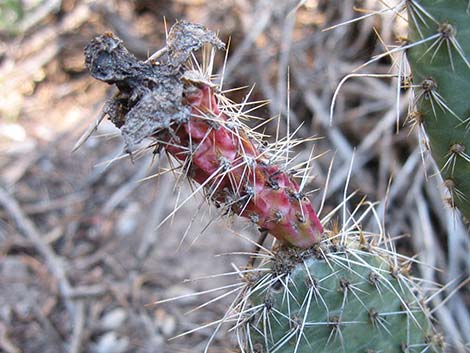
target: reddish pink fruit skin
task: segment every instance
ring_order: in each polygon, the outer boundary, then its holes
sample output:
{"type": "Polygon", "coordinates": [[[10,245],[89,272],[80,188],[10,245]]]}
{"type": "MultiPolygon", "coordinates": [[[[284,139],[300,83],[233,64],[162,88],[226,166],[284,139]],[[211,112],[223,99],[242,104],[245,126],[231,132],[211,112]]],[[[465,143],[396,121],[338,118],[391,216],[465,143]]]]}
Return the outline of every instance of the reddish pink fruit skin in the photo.
{"type": "Polygon", "coordinates": [[[230,130],[228,117],[220,111],[212,88],[200,83],[198,88],[192,86],[186,95],[186,103],[191,106],[191,117],[188,122],[180,126],[172,136],[168,135],[166,150],[178,160],[185,161],[189,158],[189,177],[206,187],[207,192],[217,204],[221,203],[229,206],[231,210],[239,215],[250,219],[278,239],[281,243],[302,248],[308,248],[320,241],[323,229],[310,201],[299,193],[299,185],[276,165],[270,164],[267,159],[241,129],[230,130]]]}

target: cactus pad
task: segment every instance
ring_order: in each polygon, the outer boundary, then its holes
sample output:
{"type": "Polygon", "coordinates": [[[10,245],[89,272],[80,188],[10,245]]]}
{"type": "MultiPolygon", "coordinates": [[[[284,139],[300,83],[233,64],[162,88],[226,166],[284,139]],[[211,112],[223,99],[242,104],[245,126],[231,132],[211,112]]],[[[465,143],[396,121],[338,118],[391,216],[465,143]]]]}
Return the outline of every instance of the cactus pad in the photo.
{"type": "Polygon", "coordinates": [[[441,336],[435,333],[431,323],[430,315],[409,272],[408,264],[402,264],[385,250],[373,248],[370,244],[351,243],[339,245],[326,240],[310,250],[301,251],[290,249],[278,250],[267,264],[262,265],[258,274],[249,277],[245,295],[240,303],[239,333],[247,352],[320,353],[334,352],[355,353],[440,352],[443,346],[441,336]]]}
{"type": "Polygon", "coordinates": [[[408,1],[409,33],[410,48],[407,53],[413,74],[413,86],[415,90],[415,100],[412,110],[412,114],[426,131],[432,155],[437,163],[450,196],[448,202],[451,207],[456,207],[461,210],[466,219],[470,221],[470,27],[470,11],[467,0],[443,1],[439,0],[408,1]]]}

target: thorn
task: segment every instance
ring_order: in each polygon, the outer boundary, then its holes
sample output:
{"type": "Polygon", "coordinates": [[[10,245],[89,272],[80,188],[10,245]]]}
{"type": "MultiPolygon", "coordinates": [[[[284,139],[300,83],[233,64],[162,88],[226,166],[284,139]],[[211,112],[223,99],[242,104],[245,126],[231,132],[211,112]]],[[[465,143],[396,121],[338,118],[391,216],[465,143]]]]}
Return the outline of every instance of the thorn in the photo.
{"type": "Polygon", "coordinates": [[[373,286],[378,287],[378,286],[380,282],[380,278],[378,274],[374,271],[371,271],[368,276],[368,282],[373,286]]]}

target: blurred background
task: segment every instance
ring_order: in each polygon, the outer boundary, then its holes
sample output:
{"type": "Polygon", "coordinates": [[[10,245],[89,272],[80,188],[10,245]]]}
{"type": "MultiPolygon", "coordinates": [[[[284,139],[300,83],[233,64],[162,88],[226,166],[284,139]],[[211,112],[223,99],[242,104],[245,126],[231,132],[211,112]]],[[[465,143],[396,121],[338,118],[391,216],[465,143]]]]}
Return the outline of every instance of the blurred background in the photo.
{"type": "MultiPolygon", "coordinates": [[[[257,239],[257,229],[243,221],[223,218],[199,196],[184,205],[172,219],[157,230],[159,223],[192,191],[184,182],[173,188],[175,175],[163,172],[169,167],[165,159],[149,154],[133,161],[124,155],[119,132],[108,121],[75,153],[72,146],[96,119],[111,88],[91,78],[84,67],[83,48],[93,37],[107,31],[115,32],[138,58],[145,59],[165,44],[165,28],[180,18],[203,24],[231,43],[222,86],[232,100],[241,102],[253,87],[250,100],[270,100],[270,104],[250,113],[264,119],[279,115],[281,135],[300,127],[295,136],[307,141],[296,149],[299,163],[308,159],[313,145],[319,158],[313,161],[309,189],[316,206],[327,193],[322,217],[344,199],[346,180],[351,169],[347,193],[358,191],[350,202],[352,209],[364,196],[376,205],[376,218],[369,216],[362,221],[364,229],[377,232],[382,225],[401,253],[420,258],[412,270],[424,278],[423,285],[439,318],[451,351],[466,352],[470,338],[470,290],[465,281],[470,272],[470,238],[457,213],[450,207],[419,130],[406,116],[410,92],[398,88],[397,72],[405,72],[400,81],[408,79],[403,53],[384,57],[359,70],[340,87],[330,124],[330,106],[339,81],[372,57],[398,44],[406,35],[406,17],[384,9],[398,5],[399,1],[300,0],[133,0],[0,0],[0,351],[10,353],[28,352],[109,353],[140,352],[202,352],[216,325],[204,325],[221,319],[233,297],[222,295],[231,289],[211,290],[238,282],[238,276],[212,276],[246,265],[248,257],[241,254],[254,246],[244,238],[257,239]],[[374,11],[383,14],[325,31],[329,27],[374,11]],[[154,305],[155,301],[181,296],[181,300],[154,305]],[[221,299],[195,311],[191,310],[221,295],[221,299]],[[179,338],[171,337],[199,328],[179,338]]],[[[213,340],[209,352],[232,352],[235,342],[226,327],[213,340]]],[[[277,119],[265,126],[265,133],[275,136],[277,119]]],[[[222,71],[224,53],[217,58],[217,70],[222,71]]]]}

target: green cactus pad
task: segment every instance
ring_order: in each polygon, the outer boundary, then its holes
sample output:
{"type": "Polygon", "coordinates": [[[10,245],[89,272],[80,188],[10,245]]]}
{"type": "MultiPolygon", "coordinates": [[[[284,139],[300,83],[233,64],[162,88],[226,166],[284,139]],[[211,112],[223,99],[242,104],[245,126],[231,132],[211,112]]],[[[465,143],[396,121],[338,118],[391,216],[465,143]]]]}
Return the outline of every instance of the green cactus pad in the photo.
{"type": "Polygon", "coordinates": [[[397,259],[388,255],[386,251],[373,250],[371,246],[362,246],[358,243],[351,243],[347,247],[324,242],[319,247],[305,251],[286,249],[277,252],[268,265],[262,266],[260,273],[250,280],[241,306],[242,318],[238,336],[244,339],[245,352],[268,353],[280,352],[285,353],[329,353],[334,352],[357,353],[440,352],[442,347],[442,341],[432,328],[430,316],[416,286],[408,274],[408,266],[397,264],[397,259]]]}
{"type": "Polygon", "coordinates": [[[420,117],[419,122],[426,131],[432,155],[437,163],[450,195],[449,204],[460,209],[467,220],[470,220],[470,24],[470,10],[468,0],[455,0],[451,1],[439,0],[408,1],[409,33],[410,48],[407,53],[412,70],[415,101],[413,114],[420,117]]]}

